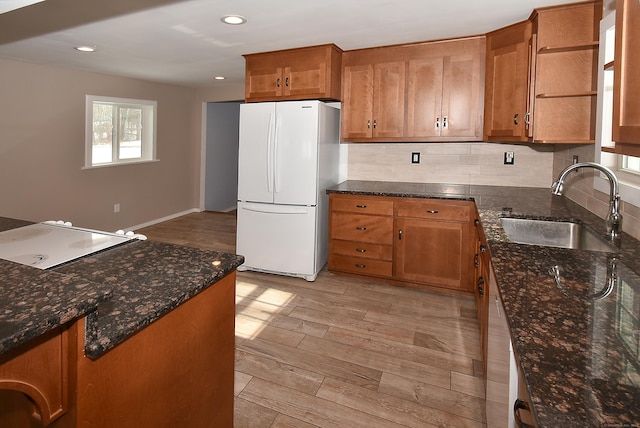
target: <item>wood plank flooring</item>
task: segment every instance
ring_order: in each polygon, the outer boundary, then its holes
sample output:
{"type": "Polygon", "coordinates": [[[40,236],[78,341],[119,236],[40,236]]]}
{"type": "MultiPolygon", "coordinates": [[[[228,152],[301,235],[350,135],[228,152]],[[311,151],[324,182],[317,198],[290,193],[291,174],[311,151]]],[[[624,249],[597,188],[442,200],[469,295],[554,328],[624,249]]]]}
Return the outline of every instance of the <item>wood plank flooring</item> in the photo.
{"type": "MultiPolygon", "coordinates": [[[[235,428],[344,427],[452,427],[486,427],[484,392],[478,327],[473,298],[452,296],[333,275],[324,269],[313,283],[301,279],[250,272],[239,272],[237,278],[235,405],[235,428]]],[[[153,240],[231,252],[235,249],[235,214],[203,212],[188,215],[139,230],[153,240]]]]}

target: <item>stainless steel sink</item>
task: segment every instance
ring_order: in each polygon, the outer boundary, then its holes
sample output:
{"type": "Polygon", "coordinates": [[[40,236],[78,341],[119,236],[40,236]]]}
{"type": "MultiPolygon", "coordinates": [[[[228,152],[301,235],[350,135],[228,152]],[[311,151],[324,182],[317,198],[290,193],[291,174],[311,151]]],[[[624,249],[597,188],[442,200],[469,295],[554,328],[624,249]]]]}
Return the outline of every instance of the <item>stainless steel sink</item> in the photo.
{"type": "Polygon", "coordinates": [[[604,239],[593,233],[581,224],[569,222],[554,221],[514,218],[501,218],[501,224],[508,238],[515,243],[575,249],[579,249],[606,252],[617,252],[616,247],[611,244],[607,243],[604,239]]]}

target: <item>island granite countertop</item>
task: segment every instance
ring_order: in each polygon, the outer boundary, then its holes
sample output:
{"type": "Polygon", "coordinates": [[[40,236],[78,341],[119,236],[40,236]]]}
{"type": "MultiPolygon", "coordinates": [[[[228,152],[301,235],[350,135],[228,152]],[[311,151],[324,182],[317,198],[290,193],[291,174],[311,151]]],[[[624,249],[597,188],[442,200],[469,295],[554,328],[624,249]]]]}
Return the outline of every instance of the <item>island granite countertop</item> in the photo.
{"type": "MultiPolygon", "coordinates": [[[[78,317],[87,316],[85,354],[91,358],[97,358],[165,314],[236,269],[244,260],[242,256],[214,251],[148,241],[135,241],[46,270],[0,260],[0,288],[2,295],[0,302],[0,356],[41,335],[78,317]]],[[[28,225],[30,222],[0,217],[0,231],[28,225]]]]}
{"type": "Polygon", "coordinates": [[[575,221],[604,236],[604,220],[565,197],[553,196],[547,188],[523,188],[471,185],[361,181],[349,180],[329,189],[327,193],[463,200],[474,201],[478,209],[510,330],[515,353],[529,391],[534,415],[541,428],[600,427],[640,427],[640,242],[625,233],[616,244],[618,252],[608,253],[517,244],[509,240],[500,224],[500,217],[516,217],[575,221]],[[613,272],[616,276],[612,287],[607,288],[613,272]],[[553,272],[560,272],[558,282],[553,272]]]}

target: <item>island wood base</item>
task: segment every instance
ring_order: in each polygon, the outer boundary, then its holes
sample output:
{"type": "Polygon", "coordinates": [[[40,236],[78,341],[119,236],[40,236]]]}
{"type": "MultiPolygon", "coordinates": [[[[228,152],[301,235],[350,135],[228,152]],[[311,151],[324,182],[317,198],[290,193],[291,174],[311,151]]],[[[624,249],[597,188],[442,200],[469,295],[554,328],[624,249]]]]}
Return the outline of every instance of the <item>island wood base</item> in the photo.
{"type": "MultiPolygon", "coordinates": [[[[58,428],[93,427],[172,427],[191,428],[233,426],[235,325],[235,284],[236,274],[233,272],[95,360],[84,357],[84,318],[79,319],[67,329],[69,353],[65,374],[61,369],[62,383],[68,384],[67,399],[61,398],[64,408],[48,426],[58,428]]],[[[17,428],[46,426],[49,420],[39,415],[43,410],[35,403],[36,417],[31,415],[34,405],[23,391],[0,391],[0,426],[9,426],[17,428]]],[[[33,354],[25,351],[8,361],[0,360],[0,372],[6,380],[10,375],[4,368],[22,358],[29,358],[33,354]]],[[[20,383],[29,382],[23,378],[20,383]]],[[[42,360],[42,353],[37,358],[42,360]]],[[[31,362],[23,361],[28,366],[31,362]]]]}

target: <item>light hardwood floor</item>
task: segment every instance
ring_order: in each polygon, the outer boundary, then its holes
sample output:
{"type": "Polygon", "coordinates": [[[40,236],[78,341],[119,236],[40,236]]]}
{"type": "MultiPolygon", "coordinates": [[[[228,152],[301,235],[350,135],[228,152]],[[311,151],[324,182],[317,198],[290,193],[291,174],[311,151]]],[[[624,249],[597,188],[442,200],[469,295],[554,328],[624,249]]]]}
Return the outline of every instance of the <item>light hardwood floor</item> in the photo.
{"type": "MultiPolygon", "coordinates": [[[[237,278],[235,405],[235,428],[254,427],[422,427],[485,427],[484,396],[478,326],[473,298],[446,295],[333,275],[324,269],[312,284],[302,279],[239,271],[237,278]]],[[[235,216],[231,214],[204,212],[192,214],[139,230],[153,240],[231,252],[235,249],[235,216]]]]}

